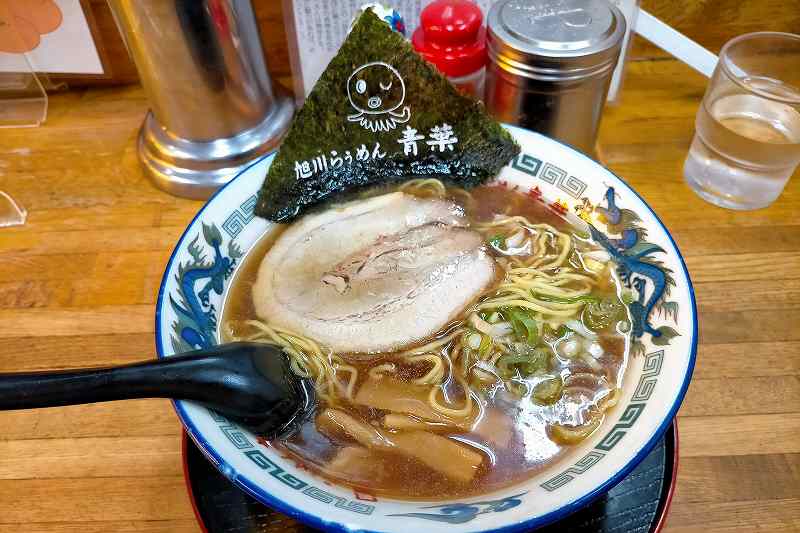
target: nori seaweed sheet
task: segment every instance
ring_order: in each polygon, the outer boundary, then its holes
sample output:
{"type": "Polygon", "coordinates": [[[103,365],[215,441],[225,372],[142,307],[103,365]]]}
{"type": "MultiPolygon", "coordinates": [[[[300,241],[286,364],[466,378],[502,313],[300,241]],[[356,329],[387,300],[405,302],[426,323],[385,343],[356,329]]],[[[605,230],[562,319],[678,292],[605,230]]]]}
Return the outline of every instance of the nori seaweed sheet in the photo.
{"type": "MultiPolygon", "coordinates": [[[[366,10],[359,18],[337,54],[332,60],[297,114],[259,192],[255,214],[276,222],[289,222],[311,207],[346,191],[418,177],[435,177],[466,188],[480,184],[495,176],[503,166],[519,153],[519,148],[507,131],[485,113],[483,105],[460,93],[431,65],[424,61],[401,35],[393,31],[370,10],[366,10]],[[362,71],[358,76],[367,78],[365,94],[359,95],[351,75],[360,67],[374,62],[381,62],[393,66],[405,82],[405,97],[396,114],[408,105],[411,114],[409,120],[388,131],[375,132],[347,118],[358,113],[348,95],[348,83],[362,110],[369,109],[366,98],[377,89],[377,80],[369,79],[370,71],[362,71]],[[427,145],[432,127],[449,124],[458,140],[451,150],[440,151],[427,145]],[[332,150],[341,158],[347,150],[353,157],[338,165],[319,165],[319,171],[308,177],[302,177],[296,168],[298,161],[312,163],[315,157],[325,156],[332,161],[332,150]],[[404,146],[399,140],[408,126],[426,138],[417,142],[418,155],[405,155],[404,146]],[[385,157],[357,160],[356,149],[362,145],[372,154],[377,142],[385,157]]],[[[383,98],[396,104],[402,96],[396,78],[392,89],[385,91],[390,79],[384,77],[383,98]]],[[[371,74],[391,76],[388,70],[379,68],[371,74]]],[[[391,118],[385,114],[376,118],[391,118]]]]}

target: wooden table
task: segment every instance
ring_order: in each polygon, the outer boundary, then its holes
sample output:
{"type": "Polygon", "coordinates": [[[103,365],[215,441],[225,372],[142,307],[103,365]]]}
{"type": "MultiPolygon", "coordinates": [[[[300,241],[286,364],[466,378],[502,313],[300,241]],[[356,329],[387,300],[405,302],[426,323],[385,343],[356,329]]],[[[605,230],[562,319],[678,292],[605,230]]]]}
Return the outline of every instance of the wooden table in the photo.
{"type": "MultiPolygon", "coordinates": [[[[631,63],[621,106],[607,110],[600,139],[608,166],[631,183],[653,207],[672,232],[685,257],[696,288],[700,318],[700,348],[693,382],[679,415],[681,461],[678,485],[666,530],[670,532],[800,531],[800,192],[798,175],[771,208],[754,212],[733,212],[701,202],[683,183],[681,169],[693,131],[694,115],[707,81],[673,59],[631,63]]],[[[25,227],[0,229],[0,371],[55,369],[133,361],[154,355],[153,308],[162,272],[174,243],[201,203],[171,197],[153,188],[144,178],[135,159],[135,138],[148,104],[138,86],[63,94],[53,97],[45,127],[0,130],[0,188],[16,197],[31,213],[25,227]]],[[[141,401],[0,414],[0,533],[101,532],[198,532],[181,473],[180,425],[167,401],[141,401]]]]}

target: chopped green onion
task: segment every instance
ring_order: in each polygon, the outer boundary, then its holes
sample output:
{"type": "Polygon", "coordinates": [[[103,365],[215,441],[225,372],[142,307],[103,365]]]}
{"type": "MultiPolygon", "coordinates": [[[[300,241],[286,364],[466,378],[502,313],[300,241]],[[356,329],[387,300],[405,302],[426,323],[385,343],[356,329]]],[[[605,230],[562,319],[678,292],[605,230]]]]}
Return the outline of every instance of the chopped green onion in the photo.
{"type": "Polygon", "coordinates": [[[501,356],[497,361],[496,366],[504,377],[508,378],[513,376],[515,370],[519,372],[521,376],[526,377],[546,371],[550,360],[550,354],[546,349],[542,348],[534,349],[527,345],[523,344],[514,345],[514,352],[501,356]]]}
{"type": "Polygon", "coordinates": [[[511,366],[520,365],[530,365],[533,359],[528,355],[519,353],[517,354],[510,354],[504,355],[498,359],[497,364],[498,368],[503,372],[508,373],[511,366]]]}
{"type": "Polygon", "coordinates": [[[506,243],[505,237],[501,234],[497,234],[491,237],[490,237],[488,242],[494,247],[498,249],[505,249],[505,241],[506,243]]]}
{"type": "Polygon", "coordinates": [[[575,359],[580,353],[581,348],[580,337],[573,336],[560,343],[556,346],[556,352],[561,356],[571,359],[575,359]]]}
{"type": "Polygon", "coordinates": [[[536,385],[533,391],[532,398],[534,402],[540,405],[549,405],[555,403],[561,398],[563,389],[563,379],[559,376],[554,377],[543,381],[536,385]]]}
{"type": "Polygon", "coordinates": [[[548,324],[544,324],[544,330],[543,337],[546,342],[553,342],[559,339],[564,337],[570,330],[566,325],[562,324],[556,329],[551,328],[548,324]]]}
{"type": "Polygon", "coordinates": [[[482,337],[479,333],[475,332],[470,334],[467,338],[467,344],[471,349],[478,350],[482,342],[482,337]]]}
{"type": "Polygon", "coordinates": [[[557,424],[549,426],[549,434],[558,444],[575,444],[582,441],[594,432],[599,426],[604,416],[601,414],[593,418],[588,422],[580,426],[572,426],[557,424]]]}
{"type": "Polygon", "coordinates": [[[527,391],[527,385],[523,382],[508,381],[505,384],[506,389],[508,390],[517,397],[521,398],[525,395],[527,391]]]}
{"type": "Polygon", "coordinates": [[[526,342],[531,346],[535,346],[538,342],[538,327],[535,319],[531,317],[527,311],[519,308],[509,308],[506,313],[510,320],[515,334],[517,338],[526,342]]]}
{"type": "Polygon", "coordinates": [[[481,335],[481,342],[478,349],[479,353],[482,357],[486,356],[489,352],[492,346],[492,340],[490,336],[486,335],[481,335]]]}
{"type": "Polygon", "coordinates": [[[613,299],[606,299],[600,302],[590,304],[585,307],[581,317],[585,325],[592,330],[597,330],[606,328],[613,323],[624,317],[624,308],[619,300],[613,299]]]}
{"type": "Polygon", "coordinates": [[[635,297],[632,291],[628,290],[624,290],[626,291],[623,291],[621,296],[621,300],[623,304],[628,305],[632,304],[635,300],[635,297]]]}

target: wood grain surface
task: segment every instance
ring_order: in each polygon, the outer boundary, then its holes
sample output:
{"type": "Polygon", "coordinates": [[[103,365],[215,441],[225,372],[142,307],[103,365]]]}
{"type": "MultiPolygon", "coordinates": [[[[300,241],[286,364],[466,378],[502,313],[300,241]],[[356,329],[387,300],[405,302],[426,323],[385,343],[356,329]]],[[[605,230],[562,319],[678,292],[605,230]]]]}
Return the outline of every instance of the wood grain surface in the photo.
{"type": "MultiPolygon", "coordinates": [[[[700,347],[695,376],[679,416],[681,461],[676,492],[666,532],[800,532],[800,192],[800,176],[795,176],[780,199],[770,208],[753,212],[726,211],[703,202],[683,184],[681,170],[693,131],[694,116],[707,81],[684,65],[667,59],[631,63],[621,105],[607,110],[600,137],[607,166],[635,186],[672,232],[685,257],[696,288],[700,317],[700,347]]],[[[137,131],[146,111],[146,101],[139,87],[95,89],[54,96],[46,125],[37,129],[0,129],[0,188],[18,199],[31,213],[25,227],[0,229],[0,371],[37,370],[130,362],[154,355],[153,308],[160,277],[174,243],[201,203],[170,197],[148,184],[137,165],[134,149],[137,131]]],[[[119,403],[0,413],[0,533],[198,532],[183,481],[180,456],[180,426],[168,401],[142,400],[119,403]]]]}

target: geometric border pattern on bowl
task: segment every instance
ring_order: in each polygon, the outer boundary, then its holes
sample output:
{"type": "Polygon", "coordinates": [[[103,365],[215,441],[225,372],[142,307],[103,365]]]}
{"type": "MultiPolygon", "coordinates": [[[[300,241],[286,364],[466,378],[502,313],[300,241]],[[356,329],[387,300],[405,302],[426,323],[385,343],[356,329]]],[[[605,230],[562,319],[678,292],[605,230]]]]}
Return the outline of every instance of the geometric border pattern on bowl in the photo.
{"type": "MultiPolygon", "coordinates": [[[[550,492],[557,490],[588,470],[603,459],[634,425],[645,408],[646,402],[655,387],[664,354],[663,348],[646,356],[645,371],[634,394],[635,401],[627,405],[620,419],[592,450],[571,466],[540,485],[544,489],[550,492]]],[[[181,349],[206,348],[204,335],[199,332],[201,319],[212,324],[217,324],[216,311],[210,303],[200,319],[191,320],[192,306],[183,304],[198,295],[187,294],[185,276],[192,276],[192,284],[201,279],[195,272],[202,272],[211,277],[215,271],[226,280],[239,255],[228,257],[218,254],[214,262],[209,263],[201,249],[194,252],[195,261],[180,265],[177,294],[169,296],[175,312],[182,316],[173,326],[175,333],[172,340],[173,345],[181,349]],[[216,267],[221,261],[231,265],[225,272],[216,267]],[[201,344],[190,346],[187,342],[193,339],[201,344]]],[[[220,423],[220,431],[257,466],[293,490],[300,490],[309,497],[361,514],[372,514],[374,507],[334,495],[287,472],[257,449],[257,445],[250,442],[242,430],[215,413],[213,418],[220,423]]],[[[572,176],[551,162],[544,161],[523,152],[510,165],[516,169],[557,187],[577,201],[587,188],[587,184],[579,178],[572,176]]],[[[521,503],[519,494],[500,500],[485,502],[480,506],[456,503],[440,506],[426,506],[425,509],[438,509],[439,513],[423,512],[390,515],[457,523],[463,523],[485,512],[501,512],[521,503]]],[[[232,211],[221,225],[229,237],[228,248],[235,251],[239,249],[234,240],[254,217],[255,194],[232,211]]],[[[617,205],[612,197],[611,206],[597,207],[587,200],[579,204],[582,220],[589,224],[595,222],[588,212],[602,209],[603,216],[617,205]]],[[[216,251],[222,247],[220,232],[213,226],[202,231],[208,245],[216,251]]],[[[547,204],[549,208],[562,215],[566,214],[566,205],[560,198],[547,204]]],[[[629,219],[619,232],[635,231],[638,218],[630,211],[629,219]]],[[[545,202],[537,186],[526,192],[533,201],[545,202]]],[[[642,249],[641,238],[632,244],[626,243],[628,248],[642,249]]],[[[198,246],[200,234],[192,240],[193,246],[198,246]]],[[[633,288],[634,283],[628,282],[628,289],[633,288]]],[[[622,242],[615,247],[622,248],[622,242]]]]}
{"type": "MultiPolygon", "coordinates": [[[[199,326],[217,325],[215,306],[241,254],[236,240],[252,221],[255,195],[249,195],[237,207],[221,218],[214,215],[224,233],[224,237],[211,220],[201,219],[202,229],[192,238],[191,228],[199,229],[194,220],[180,240],[195,247],[192,261],[176,261],[177,248],[166,270],[171,273],[174,262],[178,270],[174,274],[177,285],[166,291],[166,272],[159,295],[157,314],[157,343],[160,356],[165,356],[163,346],[168,337],[162,337],[162,319],[172,315],[172,350],[176,352],[200,346],[203,336],[180,334],[187,326],[192,329],[194,318],[190,307],[175,306],[180,300],[181,276],[194,269],[193,292],[202,309],[199,326]],[[194,281],[201,283],[199,291],[194,289],[194,281]],[[211,249],[200,244],[200,236],[211,249]],[[210,261],[205,254],[213,250],[210,261]]],[[[582,220],[590,227],[614,228],[615,232],[606,234],[610,251],[633,250],[639,259],[663,251],[660,247],[647,247],[646,232],[636,232],[636,218],[630,219],[631,213],[614,204],[615,194],[610,187],[605,196],[594,203],[582,196],[589,186],[585,181],[567,172],[554,163],[523,152],[510,166],[564,193],[565,200],[558,198],[546,205],[561,214],[582,220]]],[[[661,328],[650,324],[651,312],[656,309],[658,286],[649,282],[638,287],[644,313],[639,334],[650,333],[649,344],[662,347],[644,354],[643,367],[631,399],[619,419],[590,452],[538,486],[547,492],[556,491],[589,472],[634,428],[656,387],[664,358],[664,348],[677,333],[663,336],[660,345],[656,336],[661,328]]],[[[222,417],[212,415],[218,430],[235,448],[272,478],[314,500],[361,515],[374,513],[375,506],[365,502],[347,499],[323,489],[287,471],[258,450],[260,444],[222,417]]],[[[443,513],[413,513],[416,517],[442,522],[461,523],[480,514],[504,512],[516,506],[515,502],[504,503],[503,499],[485,502],[457,503],[425,507],[419,509],[445,509],[445,514],[461,514],[462,518],[441,518],[443,513]]],[[[294,508],[286,508],[272,497],[260,498],[318,527],[342,530],[342,525],[323,521],[294,508]]],[[[670,412],[674,412],[683,396],[693,366],[696,347],[696,321],[692,332],[687,372],[670,412]]],[[[260,497],[252,482],[242,478],[216,455],[211,458],[232,480],[241,479],[243,488],[260,497]]],[[[205,453],[211,453],[206,440],[193,432],[184,408],[177,404],[179,414],[205,453]]],[[[543,524],[559,517],[559,510],[524,521],[525,527],[543,524]]],[[[682,266],[692,309],[694,304],[691,282],[678,252],[675,262],[682,266]]],[[[678,310],[676,306],[661,307],[659,315],[677,322],[678,310]]],[[[533,198],[544,201],[537,185],[529,191],[533,198]]],[[[634,460],[610,479],[618,481],[634,460]]],[[[647,451],[646,446],[636,453],[638,458],[647,451]]],[[[523,497],[523,493],[507,498],[512,500],[523,497]]],[[[567,505],[562,512],[575,507],[567,505]]]]}

